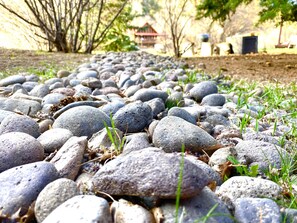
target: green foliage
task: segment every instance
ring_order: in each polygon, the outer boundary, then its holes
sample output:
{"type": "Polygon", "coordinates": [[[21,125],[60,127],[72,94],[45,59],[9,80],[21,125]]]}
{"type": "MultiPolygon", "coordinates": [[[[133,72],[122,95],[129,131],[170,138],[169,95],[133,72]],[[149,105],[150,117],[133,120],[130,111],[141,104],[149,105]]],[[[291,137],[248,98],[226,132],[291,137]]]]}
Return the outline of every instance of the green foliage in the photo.
{"type": "Polygon", "coordinates": [[[179,217],[178,219],[179,213],[180,200],[181,194],[182,180],[183,176],[184,164],[185,148],[185,146],[186,145],[182,144],[181,154],[180,167],[178,179],[177,189],[176,196],[175,214],[175,223],[178,223],[179,221],[179,217]]]}
{"type": "Polygon", "coordinates": [[[260,5],[262,8],[261,12],[259,13],[260,17],[259,22],[260,23],[270,20],[275,20],[275,18],[278,22],[277,23],[279,26],[282,22],[287,21],[297,21],[297,5],[296,1],[288,0],[260,0],[260,5]]]}
{"type": "Polygon", "coordinates": [[[107,34],[101,48],[106,51],[115,51],[117,52],[121,51],[123,52],[139,50],[135,42],[130,39],[130,37],[125,34],[128,29],[130,27],[129,23],[132,21],[135,16],[132,12],[132,8],[131,6],[127,6],[124,10],[118,17],[113,24],[113,25],[107,34]]]}
{"type": "Polygon", "coordinates": [[[104,125],[108,135],[108,137],[111,142],[113,147],[116,151],[117,156],[118,155],[122,152],[126,139],[125,137],[121,138],[119,135],[115,126],[114,120],[112,116],[112,114],[110,114],[111,128],[104,122],[104,125]]]}
{"type": "Polygon", "coordinates": [[[218,23],[223,24],[225,20],[229,19],[231,15],[235,13],[237,7],[243,3],[247,4],[251,2],[253,0],[219,0],[215,1],[211,0],[204,0],[206,1],[201,1],[201,2],[197,7],[197,12],[196,19],[201,19],[205,17],[209,17],[214,21],[220,22],[218,23]]]}
{"type": "Polygon", "coordinates": [[[237,173],[241,176],[246,176],[255,177],[257,176],[259,172],[258,171],[258,165],[254,165],[249,168],[248,169],[247,165],[240,164],[240,162],[233,156],[228,156],[228,161],[230,161],[233,167],[235,167],[237,173]]]}
{"type": "Polygon", "coordinates": [[[160,11],[161,7],[158,2],[159,1],[153,0],[143,0],[141,1],[142,11],[142,15],[144,16],[148,15],[152,17],[153,18],[154,18],[154,14],[159,11],[160,11]]]}

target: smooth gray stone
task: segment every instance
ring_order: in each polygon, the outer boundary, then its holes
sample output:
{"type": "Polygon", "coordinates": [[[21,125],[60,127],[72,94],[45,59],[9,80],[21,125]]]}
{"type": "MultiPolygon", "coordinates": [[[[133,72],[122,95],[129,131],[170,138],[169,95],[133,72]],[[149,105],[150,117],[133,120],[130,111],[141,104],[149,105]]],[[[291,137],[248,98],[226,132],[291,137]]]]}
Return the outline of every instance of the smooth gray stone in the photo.
{"type": "MultiPolygon", "coordinates": [[[[118,156],[116,159],[112,160],[100,168],[89,183],[92,190],[98,190],[113,195],[146,196],[161,198],[167,198],[174,199],[176,196],[176,191],[181,162],[181,156],[176,154],[166,153],[160,149],[151,147],[136,151],[135,151],[123,156],[118,156]]],[[[184,159],[183,174],[181,190],[181,198],[186,198],[194,196],[200,192],[210,181],[208,177],[201,168],[186,159],[184,159]]]]}
{"type": "Polygon", "coordinates": [[[23,99],[12,99],[8,98],[2,99],[1,97],[0,102],[0,109],[6,110],[9,111],[19,111],[26,115],[36,115],[38,111],[42,110],[41,109],[41,104],[35,101],[23,99]]]}
{"type": "Polygon", "coordinates": [[[29,92],[29,95],[42,98],[46,96],[46,95],[50,93],[49,86],[45,84],[41,84],[36,86],[29,92]]]}
{"type": "Polygon", "coordinates": [[[0,109],[0,123],[7,117],[11,115],[14,115],[15,113],[11,111],[8,111],[0,109]]]}
{"type": "Polygon", "coordinates": [[[155,219],[150,211],[139,205],[135,204],[132,203],[123,199],[118,200],[120,201],[113,201],[112,205],[111,206],[111,212],[113,215],[114,222],[123,223],[129,223],[133,222],[142,223],[156,223],[155,219]]]}
{"type": "Polygon", "coordinates": [[[146,127],[148,127],[148,126],[152,120],[153,116],[152,110],[149,105],[139,101],[137,101],[126,105],[118,110],[113,117],[115,126],[120,130],[123,132],[128,133],[133,133],[141,131],[146,127]]]}
{"type": "Polygon", "coordinates": [[[0,125],[0,135],[5,133],[12,132],[21,132],[26,133],[36,138],[40,136],[39,127],[38,123],[33,119],[28,116],[15,114],[13,115],[7,116],[7,117],[3,119],[0,125]]]}
{"type": "Polygon", "coordinates": [[[108,202],[104,199],[100,197],[93,195],[78,195],[69,199],[63,203],[50,213],[43,222],[44,223],[93,223],[97,222],[104,223],[112,223],[111,215],[109,210],[109,206],[108,202]]]}
{"type": "Polygon", "coordinates": [[[95,78],[88,78],[83,80],[82,80],[81,84],[84,86],[94,89],[95,88],[100,88],[102,87],[102,83],[99,79],[95,78]]]}
{"type": "MultiPolygon", "coordinates": [[[[198,222],[217,223],[234,223],[232,216],[223,202],[206,186],[197,196],[187,199],[181,200],[178,210],[178,216],[179,222],[188,223],[198,222]],[[205,219],[211,210],[211,209],[215,207],[209,218],[205,219]]],[[[164,223],[175,223],[175,200],[164,200],[159,208],[160,208],[164,218],[164,223]]]]}
{"type": "Polygon", "coordinates": [[[50,183],[41,191],[36,200],[36,202],[34,208],[35,216],[38,222],[41,223],[53,210],[66,201],[71,198],[77,195],[79,195],[79,190],[75,182],[71,180],[64,178],[60,178],[50,183]]]}
{"type": "Polygon", "coordinates": [[[155,98],[160,98],[165,102],[168,97],[168,94],[165,92],[160,90],[150,89],[139,89],[131,98],[134,100],[141,100],[143,102],[151,100],[155,98]]]}
{"type": "Polygon", "coordinates": [[[45,84],[49,86],[57,82],[61,82],[62,84],[63,80],[61,78],[57,78],[55,77],[50,79],[49,79],[44,82],[45,84]]]}
{"type": "Polygon", "coordinates": [[[50,161],[50,163],[53,163],[58,171],[60,176],[66,178],[73,180],[77,177],[80,167],[82,163],[84,153],[87,147],[87,138],[83,136],[84,137],[78,137],[74,136],[69,139],[66,142],[55,155],[50,161]]]}
{"type": "Polygon", "coordinates": [[[61,114],[70,109],[75,107],[84,106],[89,106],[97,108],[100,107],[106,103],[102,101],[75,101],[77,102],[73,102],[69,104],[68,104],[57,111],[53,114],[53,118],[57,119],[61,114]]]}
{"type": "Polygon", "coordinates": [[[33,88],[39,85],[38,82],[28,81],[26,81],[26,82],[21,85],[27,90],[25,91],[29,91],[28,92],[32,91],[33,88]]]}
{"type": "Polygon", "coordinates": [[[213,127],[218,125],[229,126],[230,126],[230,122],[225,116],[218,114],[212,114],[214,115],[207,116],[203,121],[210,123],[213,127]]]}
{"type": "Polygon", "coordinates": [[[125,94],[127,97],[131,97],[132,96],[138,91],[142,88],[141,85],[135,85],[131,86],[125,90],[125,94]]]}
{"type": "Polygon", "coordinates": [[[43,146],[45,154],[46,153],[51,153],[55,151],[60,149],[66,142],[67,140],[73,136],[72,132],[70,130],[61,128],[54,128],[46,131],[36,139],[41,143],[42,147],[43,146]]]}
{"type": "Polygon", "coordinates": [[[235,150],[237,154],[236,159],[242,164],[248,165],[248,166],[254,163],[255,162],[259,162],[266,163],[266,169],[270,166],[274,166],[275,168],[279,168],[281,167],[282,159],[291,158],[288,156],[290,156],[285,150],[278,146],[274,144],[269,143],[260,141],[242,141],[235,146],[235,150]]]}
{"type": "Polygon", "coordinates": [[[11,85],[19,83],[20,84],[24,83],[26,80],[25,76],[21,75],[12,75],[0,80],[0,87],[5,86],[11,85]]]}
{"type": "Polygon", "coordinates": [[[77,74],[77,78],[80,80],[82,80],[93,77],[93,78],[97,78],[97,73],[98,75],[97,71],[93,70],[89,70],[87,71],[83,71],[77,74]]]}
{"type": "Polygon", "coordinates": [[[51,91],[55,89],[62,88],[64,87],[64,84],[61,82],[57,82],[49,86],[49,90],[51,91]]]}
{"type": "Polygon", "coordinates": [[[235,202],[235,211],[234,216],[238,223],[244,223],[259,222],[264,223],[277,223],[281,222],[281,216],[280,209],[276,203],[273,200],[265,198],[238,198],[235,202]]]}
{"type": "Polygon", "coordinates": [[[204,97],[203,98],[201,102],[201,105],[216,106],[223,106],[225,104],[226,100],[224,96],[220,94],[209,94],[211,95],[207,95],[204,97]]]}
{"type": "Polygon", "coordinates": [[[26,82],[38,82],[40,79],[38,75],[34,74],[29,74],[25,76],[26,80],[26,82]]]}
{"type": "Polygon", "coordinates": [[[147,134],[145,133],[137,133],[127,136],[126,137],[125,145],[123,149],[123,153],[121,154],[127,154],[130,152],[135,151],[146,148],[151,146],[150,142],[149,144],[149,139],[147,134]]]}
{"type": "Polygon", "coordinates": [[[42,103],[42,105],[49,104],[57,104],[63,99],[67,96],[64,95],[59,93],[49,93],[51,94],[47,94],[44,98],[43,96],[42,103]]]}
{"type": "Polygon", "coordinates": [[[201,102],[204,97],[208,95],[218,93],[218,89],[216,83],[212,81],[204,81],[194,85],[194,86],[189,92],[191,97],[195,99],[197,102],[201,102]]]}
{"type": "Polygon", "coordinates": [[[110,116],[111,114],[113,115],[121,108],[125,106],[125,103],[124,102],[119,100],[114,100],[116,101],[113,101],[102,106],[100,109],[101,110],[107,115],[110,116]]]}
{"type": "Polygon", "coordinates": [[[168,112],[168,116],[173,116],[181,118],[190,123],[194,125],[197,125],[196,120],[197,119],[184,109],[177,107],[172,107],[168,112]]]}
{"type": "Polygon", "coordinates": [[[211,150],[217,145],[217,141],[210,135],[205,131],[199,127],[188,122],[178,117],[174,116],[168,116],[160,120],[154,131],[152,140],[154,145],[161,148],[166,152],[180,152],[183,144],[187,150],[194,152],[202,152],[202,150],[206,151],[211,150]]]}
{"type": "Polygon", "coordinates": [[[110,126],[110,118],[103,112],[100,109],[89,106],[78,106],[80,107],[75,107],[68,110],[61,114],[55,121],[53,125],[53,128],[64,128],[70,130],[73,134],[75,136],[86,136],[89,138],[96,132],[97,132],[104,128],[104,124],[105,122],[107,126],[110,126]]]}
{"type": "Polygon", "coordinates": [[[36,139],[29,135],[25,133],[19,132],[11,132],[0,135],[0,155],[1,159],[0,166],[0,173],[13,167],[21,165],[39,161],[43,160],[44,156],[44,151],[42,146],[36,139]]]}
{"type": "Polygon", "coordinates": [[[88,95],[92,94],[92,89],[88,87],[81,85],[83,84],[79,84],[75,86],[74,87],[75,91],[76,89],[76,94],[81,93],[88,95]]]}
{"type": "Polygon", "coordinates": [[[264,134],[265,133],[250,132],[246,132],[248,133],[243,133],[242,136],[243,140],[246,141],[261,141],[269,143],[276,145],[279,145],[279,140],[276,138],[270,135],[264,134]]]}
{"type": "Polygon", "coordinates": [[[223,202],[227,205],[230,210],[234,210],[234,202],[239,198],[263,198],[263,197],[267,198],[276,199],[280,194],[282,190],[279,185],[269,180],[264,179],[245,176],[234,176],[229,179],[222,184],[218,189],[216,193],[223,202]]]}
{"type": "Polygon", "coordinates": [[[158,114],[164,111],[165,111],[165,105],[164,101],[160,98],[155,98],[151,100],[144,102],[147,103],[151,108],[153,113],[153,117],[156,118],[158,114]]]}
{"type": "Polygon", "coordinates": [[[42,161],[15,167],[0,173],[0,204],[1,214],[6,214],[11,215],[18,211],[21,208],[20,216],[24,215],[27,211],[31,203],[35,201],[38,195],[46,185],[55,180],[59,178],[59,174],[53,164],[46,162],[42,161]]]}

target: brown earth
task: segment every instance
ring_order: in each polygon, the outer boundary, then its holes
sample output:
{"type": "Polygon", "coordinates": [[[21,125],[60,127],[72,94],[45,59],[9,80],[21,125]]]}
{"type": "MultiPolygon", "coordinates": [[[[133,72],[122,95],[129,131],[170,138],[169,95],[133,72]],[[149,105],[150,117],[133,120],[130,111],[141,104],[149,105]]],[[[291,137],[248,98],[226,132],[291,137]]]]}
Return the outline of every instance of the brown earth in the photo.
{"type": "MultiPolygon", "coordinates": [[[[222,56],[204,57],[190,58],[184,59],[191,65],[193,65],[198,68],[203,66],[201,64],[205,64],[205,72],[211,74],[218,74],[221,72],[236,79],[245,79],[251,81],[259,81],[264,82],[264,81],[285,83],[286,84],[297,81],[297,54],[280,54],[276,55],[260,54],[253,54],[251,55],[236,55],[222,56]]],[[[49,53],[45,52],[18,50],[11,50],[0,48],[0,73],[7,73],[12,74],[15,72],[22,72],[29,68],[38,69],[42,69],[46,66],[50,65],[60,69],[72,69],[81,64],[87,62],[91,55],[79,54],[49,53]]]]}
{"type": "Polygon", "coordinates": [[[186,60],[190,64],[194,64],[196,68],[203,67],[201,63],[205,64],[205,69],[206,73],[217,74],[221,72],[226,75],[228,75],[236,79],[245,79],[250,81],[273,82],[277,82],[287,84],[297,81],[297,54],[275,54],[271,55],[267,54],[253,54],[249,55],[240,55],[218,56],[208,57],[190,58],[186,60]]]}

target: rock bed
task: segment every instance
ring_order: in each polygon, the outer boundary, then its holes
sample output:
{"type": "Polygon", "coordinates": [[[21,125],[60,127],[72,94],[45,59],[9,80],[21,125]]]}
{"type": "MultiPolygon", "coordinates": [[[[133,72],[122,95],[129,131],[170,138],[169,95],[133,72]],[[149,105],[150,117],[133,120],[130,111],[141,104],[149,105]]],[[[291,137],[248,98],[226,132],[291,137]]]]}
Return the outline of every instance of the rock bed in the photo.
{"type": "MultiPolygon", "coordinates": [[[[238,96],[233,93],[227,94],[218,90],[218,84],[229,85],[220,79],[197,74],[197,83],[180,84],[188,82],[190,73],[194,71],[185,64],[168,57],[160,57],[141,52],[131,53],[110,53],[92,56],[89,63],[80,65],[74,72],[60,70],[56,77],[41,83],[35,74],[19,74],[0,80],[0,158],[0,214],[3,222],[19,221],[22,216],[31,222],[175,222],[175,203],[177,195],[177,186],[180,182],[180,202],[178,216],[179,222],[202,222],[208,215],[208,222],[281,222],[284,215],[296,221],[297,210],[281,208],[274,200],[280,197],[283,189],[275,183],[265,178],[265,170],[272,166],[276,169],[281,167],[281,157],[289,156],[286,150],[278,145],[279,139],[290,128],[278,121],[276,129],[273,123],[260,122],[258,126],[259,132],[255,132],[252,127],[247,127],[245,133],[241,134],[237,124],[247,115],[254,119],[263,108],[255,96],[248,107],[237,109],[238,96]],[[227,172],[222,169],[227,163],[230,155],[249,167],[258,165],[259,177],[237,176],[229,175],[229,179],[223,182],[222,178],[227,172]],[[182,148],[186,151],[185,156],[181,155],[182,148]],[[114,143],[110,139],[109,134],[113,135],[114,143]]],[[[275,111],[276,115],[283,115],[282,111],[275,111]]]]}

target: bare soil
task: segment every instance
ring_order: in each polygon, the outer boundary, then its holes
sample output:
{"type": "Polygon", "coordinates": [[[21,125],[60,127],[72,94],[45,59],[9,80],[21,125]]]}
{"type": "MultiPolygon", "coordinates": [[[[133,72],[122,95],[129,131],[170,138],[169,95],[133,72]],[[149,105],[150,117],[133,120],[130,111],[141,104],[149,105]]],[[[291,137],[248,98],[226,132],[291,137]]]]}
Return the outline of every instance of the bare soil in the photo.
{"type": "Polygon", "coordinates": [[[272,82],[277,82],[287,84],[297,81],[297,54],[280,54],[276,55],[262,54],[252,54],[248,55],[240,55],[218,56],[209,57],[189,58],[186,60],[189,64],[194,65],[198,68],[203,66],[204,63],[206,73],[214,74],[218,74],[221,72],[226,75],[228,75],[236,79],[245,79],[249,81],[272,82]]]}
{"type": "MultiPolygon", "coordinates": [[[[245,79],[249,81],[274,82],[278,82],[286,84],[293,82],[297,82],[297,54],[280,54],[276,55],[262,54],[253,54],[249,55],[235,55],[223,56],[203,57],[187,58],[185,59],[188,64],[193,65],[198,68],[204,68],[205,72],[211,74],[218,74],[221,72],[226,75],[228,75],[236,79],[245,79]]],[[[53,53],[23,50],[13,50],[0,48],[0,73],[12,73],[12,71],[25,71],[29,68],[41,69],[49,64],[60,69],[70,68],[74,68],[79,65],[88,61],[91,55],[81,54],[75,54],[53,53]]]]}

